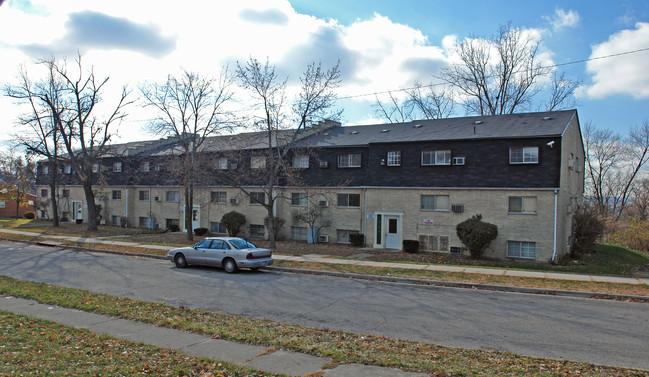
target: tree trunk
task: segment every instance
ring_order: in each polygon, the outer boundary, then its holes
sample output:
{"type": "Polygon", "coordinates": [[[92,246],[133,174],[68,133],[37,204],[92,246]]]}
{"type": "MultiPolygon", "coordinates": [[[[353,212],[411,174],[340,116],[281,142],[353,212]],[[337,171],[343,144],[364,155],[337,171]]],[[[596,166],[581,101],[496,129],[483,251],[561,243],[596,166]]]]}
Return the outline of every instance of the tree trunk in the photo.
{"type": "Polygon", "coordinates": [[[53,227],[59,227],[58,201],[56,195],[56,167],[53,167],[51,174],[51,179],[49,184],[50,190],[50,196],[52,205],[53,221],[53,227]]]}
{"type": "Polygon", "coordinates": [[[193,218],[193,188],[191,184],[185,186],[185,219],[186,237],[188,241],[193,241],[193,226],[192,222],[193,218]]]}
{"type": "Polygon", "coordinates": [[[97,225],[96,208],[94,200],[94,195],[91,182],[86,182],[83,183],[84,192],[87,204],[88,220],[87,218],[88,223],[87,228],[88,231],[97,231],[97,225]]]}
{"type": "Polygon", "coordinates": [[[273,203],[271,200],[271,204],[266,207],[267,211],[267,215],[269,219],[268,223],[269,241],[269,248],[273,250],[276,246],[275,235],[275,220],[273,210],[273,203]]]}

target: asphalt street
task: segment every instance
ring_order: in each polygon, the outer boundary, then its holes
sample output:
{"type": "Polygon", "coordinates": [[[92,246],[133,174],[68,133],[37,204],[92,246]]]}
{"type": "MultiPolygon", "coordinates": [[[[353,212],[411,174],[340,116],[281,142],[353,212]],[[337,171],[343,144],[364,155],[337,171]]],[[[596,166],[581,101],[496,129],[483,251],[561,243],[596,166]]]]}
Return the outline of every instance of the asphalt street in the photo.
{"type": "Polygon", "coordinates": [[[48,248],[15,243],[0,243],[0,274],[16,278],[84,289],[96,292],[182,306],[319,327],[392,337],[457,347],[507,351],[533,356],[538,356],[644,369],[649,369],[649,304],[438,287],[427,287],[340,278],[260,271],[256,272],[242,271],[236,274],[227,274],[221,269],[201,268],[178,269],[168,261],[48,248]]]}

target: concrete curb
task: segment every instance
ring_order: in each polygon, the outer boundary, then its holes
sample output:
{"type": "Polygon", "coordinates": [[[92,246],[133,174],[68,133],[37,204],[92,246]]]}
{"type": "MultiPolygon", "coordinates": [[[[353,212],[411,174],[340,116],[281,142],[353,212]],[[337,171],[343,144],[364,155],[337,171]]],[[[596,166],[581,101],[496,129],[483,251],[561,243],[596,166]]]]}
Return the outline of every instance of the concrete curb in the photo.
{"type": "MultiPolygon", "coordinates": [[[[496,291],[518,293],[594,299],[601,299],[649,303],[649,296],[624,295],[589,292],[523,287],[519,287],[483,284],[468,283],[422,279],[391,277],[376,275],[371,275],[314,270],[290,268],[286,267],[271,267],[263,268],[271,271],[347,278],[353,279],[415,285],[426,287],[445,287],[496,291]]],[[[94,249],[60,243],[44,241],[38,241],[18,240],[2,237],[1,240],[26,243],[42,246],[62,248],[81,251],[102,253],[118,255],[139,257],[162,260],[167,260],[166,256],[125,252],[101,249],[94,249]]]]}

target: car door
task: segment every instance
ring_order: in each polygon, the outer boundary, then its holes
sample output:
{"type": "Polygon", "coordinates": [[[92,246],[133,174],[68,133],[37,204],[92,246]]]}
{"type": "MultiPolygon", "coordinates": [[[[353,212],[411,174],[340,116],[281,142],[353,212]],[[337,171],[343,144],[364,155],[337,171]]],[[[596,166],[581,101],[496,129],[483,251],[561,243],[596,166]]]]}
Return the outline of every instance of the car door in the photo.
{"type": "Polygon", "coordinates": [[[192,247],[187,253],[186,257],[189,264],[202,265],[206,265],[206,252],[209,250],[212,240],[206,239],[199,242],[192,247]]]}
{"type": "Polygon", "coordinates": [[[230,246],[223,240],[216,239],[212,241],[209,249],[205,253],[207,265],[220,267],[223,259],[226,255],[230,249],[230,246]]]}

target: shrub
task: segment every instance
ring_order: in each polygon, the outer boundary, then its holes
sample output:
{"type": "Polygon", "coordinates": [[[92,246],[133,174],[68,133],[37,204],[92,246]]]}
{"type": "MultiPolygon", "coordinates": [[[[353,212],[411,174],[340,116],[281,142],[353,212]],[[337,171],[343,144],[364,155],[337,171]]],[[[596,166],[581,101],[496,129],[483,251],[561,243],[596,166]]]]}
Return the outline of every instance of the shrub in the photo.
{"type": "Polygon", "coordinates": [[[229,236],[236,237],[240,232],[242,226],[246,223],[246,219],[244,215],[235,211],[231,211],[223,215],[221,222],[225,225],[228,232],[229,236]]]}
{"type": "Polygon", "coordinates": [[[208,231],[208,229],[207,228],[199,227],[194,229],[194,234],[198,236],[202,236],[206,234],[208,231]]]}
{"type": "Polygon", "coordinates": [[[169,226],[169,230],[172,232],[178,232],[180,230],[179,225],[174,224],[169,226]]]}
{"type": "Polygon", "coordinates": [[[417,253],[419,250],[419,245],[420,247],[419,241],[415,240],[403,240],[403,249],[405,252],[412,253],[417,253]]]}
{"type": "MultiPolygon", "coordinates": [[[[274,240],[278,240],[278,236],[281,229],[285,224],[286,220],[282,218],[278,217],[273,217],[274,227],[274,234],[272,235],[274,240]]],[[[270,217],[266,216],[264,220],[264,224],[266,227],[266,229],[270,229],[270,217]]]]}
{"type": "Polygon", "coordinates": [[[573,218],[572,231],[573,229],[573,241],[570,252],[571,258],[577,258],[581,255],[588,253],[594,252],[595,241],[601,236],[604,230],[604,223],[599,217],[595,209],[586,207],[584,207],[576,212],[573,218]]]}
{"type": "Polygon", "coordinates": [[[35,213],[33,212],[25,212],[27,213],[23,213],[25,214],[23,215],[25,219],[35,219],[35,213]]]}
{"type": "Polygon", "coordinates": [[[478,214],[460,223],[456,227],[456,231],[458,236],[465,246],[468,248],[472,258],[476,259],[481,257],[483,252],[488,246],[498,235],[497,226],[493,224],[482,221],[482,215],[478,214]]]}
{"type": "Polygon", "coordinates": [[[128,227],[128,218],[123,216],[121,217],[120,218],[120,225],[123,229],[124,228],[128,227]]]}
{"type": "Polygon", "coordinates": [[[606,234],[604,242],[623,246],[646,254],[649,253],[649,222],[645,220],[636,219],[624,222],[620,221],[616,222],[607,222],[605,226],[605,234],[606,234]]]}
{"type": "Polygon", "coordinates": [[[360,247],[364,246],[364,235],[359,233],[350,233],[349,236],[349,240],[352,246],[355,247],[360,247]]]}

